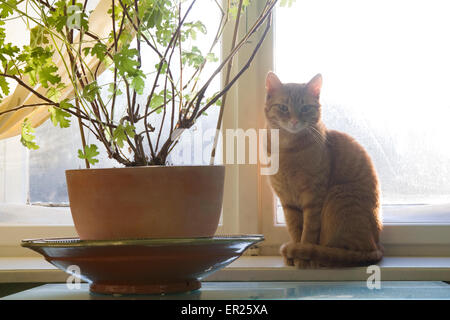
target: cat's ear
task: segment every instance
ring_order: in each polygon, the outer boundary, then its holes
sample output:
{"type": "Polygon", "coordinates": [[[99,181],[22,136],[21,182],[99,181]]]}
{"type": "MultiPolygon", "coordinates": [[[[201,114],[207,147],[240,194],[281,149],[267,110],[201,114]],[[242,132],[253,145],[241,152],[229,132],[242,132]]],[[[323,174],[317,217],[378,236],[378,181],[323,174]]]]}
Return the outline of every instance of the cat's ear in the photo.
{"type": "Polygon", "coordinates": [[[282,84],[278,77],[277,78],[276,74],[270,71],[267,75],[266,78],[266,83],[265,85],[267,94],[269,94],[269,95],[278,90],[282,87],[282,84]]]}
{"type": "Polygon", "coordinates": [[[318,74],[312,78],[308,83],[306,86],[307,89],[309,94],[316,98],[319,98],[322,86],[322,78],[321,74],[318,74]]]}

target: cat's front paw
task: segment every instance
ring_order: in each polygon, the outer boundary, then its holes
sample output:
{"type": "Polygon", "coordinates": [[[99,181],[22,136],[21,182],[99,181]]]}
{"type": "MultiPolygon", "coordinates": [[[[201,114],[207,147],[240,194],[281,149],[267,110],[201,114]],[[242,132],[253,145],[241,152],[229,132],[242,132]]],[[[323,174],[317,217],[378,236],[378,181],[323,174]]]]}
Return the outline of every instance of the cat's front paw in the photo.
{"type": "Polygon", "coordinates": [[[294,258],[294,264],[297,268],[304,269],[316,269],[321,267],[319,263],[315,261],[311,260],[307,260],[296,258],[294,258]]]}
{"type": "Polygon", "coordinates": [[[311,267],[311,261],[309,260],[307,260],[296,258],[293,259],[294,263],[294,266],[301,269],[310,269],[311,267]]]}
{"type": "Polygon", "coordinates": [[[283,257],[284,263],[285,265],[290,266],[294,266],[294,259],[291,258],[283,257]]]}
{"type": "Polygon", "coordinates": [[[294,266],[294,260],[292,254],[291,256],[292,251],[291,249],[294,244],[295,243],[289,242],[281,245],[280,249],[280,253],[282,256],[284,260],[284,263],[288,266],[294,266]]]}
{"type": "Polygon", "coordinates": [[[296,253],[297,249],[302,245],[297,242],[288,242],[281,245],[280,249],[280,253],[284,259],[284,263],[289,266],[294,266],[301,269],[313,269],[320,268],[320,264],[316,261],[311,260],[307,259],[303,259],[296,257],[296,253]]]}

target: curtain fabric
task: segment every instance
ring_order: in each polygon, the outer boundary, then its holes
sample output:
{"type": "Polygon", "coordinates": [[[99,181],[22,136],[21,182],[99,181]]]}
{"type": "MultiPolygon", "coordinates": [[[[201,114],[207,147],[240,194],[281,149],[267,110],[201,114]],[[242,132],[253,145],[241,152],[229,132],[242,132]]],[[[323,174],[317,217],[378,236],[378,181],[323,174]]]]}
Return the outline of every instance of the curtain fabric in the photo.
{"type": "MultiPolygon", "coordinates": [[[[0,115],[0,140],[21,134],[21,126],[25,118],[28,118],[33,127],[38,127],[50,117],[48,106],[40,106],[34,107],[26,108],[0,115]]],[[[100,0],[98,5],[90,15],[89,20],[90,32],[97,35],[100,38],[106,38],[112,30],[112,26],[110,18],[107,12],[111,7],[111,1],[104,1],[100,0]]],[[[22,105],[34,104],[43,102],[40,98],[31,93],[25,88],[18,84],[14,92],[3,100],[0,104],[0,112],[10,110],[22,105]]],[[[67,86],[61,94],[61,99],[73,98],[74,91],[67,74],[60,73],[61,81],[67,86]]],[[[65,69],[63,61],[69,60],[66,52],[63,60],[56,52],[54,60],[60,71],[65,69]]],[[[88,57],[85,61],[90,68],[94,69],[98,61],[96,57],[88,57]]],[[[45,96],[46,89],[38,85],[33,89],[45,96]]],[[[105,66],[101,65],[98,74],[105,70],[105,66]]],[[[25,77],[20,80],[28,84],[28,79],[25,77]]]]}

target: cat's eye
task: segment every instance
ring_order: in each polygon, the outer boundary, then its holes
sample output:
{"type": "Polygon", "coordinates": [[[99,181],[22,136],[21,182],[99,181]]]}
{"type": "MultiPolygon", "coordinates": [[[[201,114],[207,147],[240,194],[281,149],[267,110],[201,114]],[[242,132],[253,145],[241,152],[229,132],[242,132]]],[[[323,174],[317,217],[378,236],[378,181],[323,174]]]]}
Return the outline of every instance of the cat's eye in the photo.
{"type": "Polygon", "coordinates": [[[287,113],[288,111],[288,107],[285,105],[278,105],[279,110],[284,113],[287,113]]]}
{"type": "Polygon", "coordinates": [[[306,106],[302,106],[301,110],[300,108],[301,112],[305,113],[313,109],[315,107],[312,105],[304,105],[306,106]]]}

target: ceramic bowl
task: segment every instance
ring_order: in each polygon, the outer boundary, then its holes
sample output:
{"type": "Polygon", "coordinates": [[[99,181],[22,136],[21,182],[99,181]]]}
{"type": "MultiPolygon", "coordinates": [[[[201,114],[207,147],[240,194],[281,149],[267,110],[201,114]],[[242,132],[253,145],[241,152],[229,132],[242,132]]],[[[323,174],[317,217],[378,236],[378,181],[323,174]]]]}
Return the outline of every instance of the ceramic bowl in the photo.
{"type": "Polygon", "coordinates": [[[60,238],[23,240],[21,245],[42,254],[46,260],[60,269],[69,273],[76,266],[80,273],[81,279],[90,283],[90,292],[109,294],[157,294],[192,291],[201,287],[201,279],[226,266],[236,259],[250,246],[265,239],[262,235],[244,235],[242,236],[218,236],[206,238],[149,239],[121,240],[81,240],[77,238],[60,238]]]}

